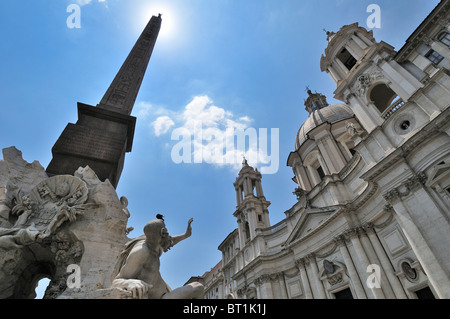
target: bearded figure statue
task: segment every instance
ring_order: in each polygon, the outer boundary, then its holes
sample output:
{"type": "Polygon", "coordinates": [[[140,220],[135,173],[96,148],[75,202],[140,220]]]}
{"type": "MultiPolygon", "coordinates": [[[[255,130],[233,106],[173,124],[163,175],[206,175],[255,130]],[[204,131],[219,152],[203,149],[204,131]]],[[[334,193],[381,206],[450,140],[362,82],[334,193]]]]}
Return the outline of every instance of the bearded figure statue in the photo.
{"type": "Polygon", "coordinates": [[[203,297],[204,286],[197,282],[191,283],[182,287],[172,290],[166,282],[162,279],[160,272],[160,257],[163,252],[167,252],[170,248],[185,239],[191,236],[192,232],[191,224],[193,219],[189,219],[187,229],[184,234],[175,236],[170,236],[165,225],[164,220],[160,214],[156,218],[145,225],[143,235],[127,243],[125,248],[122,252],[117,263],[112,288],[120,288],[131,292],[133,298],[144,299],[194,299],[203,297]]]}

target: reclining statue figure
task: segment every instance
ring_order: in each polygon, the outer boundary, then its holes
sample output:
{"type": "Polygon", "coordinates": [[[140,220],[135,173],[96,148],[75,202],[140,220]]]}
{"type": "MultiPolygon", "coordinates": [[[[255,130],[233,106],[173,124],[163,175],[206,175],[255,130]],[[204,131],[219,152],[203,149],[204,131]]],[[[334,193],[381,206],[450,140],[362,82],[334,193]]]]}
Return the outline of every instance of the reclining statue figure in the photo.
{"type": "Polygon", "coordinates": [[[179,288],[172,290],[162,278],[160,272],[160,257],[163,252],[167,252],[170,248],[185,239],[191,236],[192,230],[191,225],[193,218],[189,219],[187,229],[184,234],[176,236],[170,236],[167,230],[163,219],[161,215],[157,215],[157,218],[151,221],[145,225],[143,235],[127,243],[125,249],[119,257],[115,273],[117,273],[112,283],[112,288],[120,288],[131,292],[133,298],[164,299],[186,299],[203,298],[204,286],[197,282],[191,283],[179,288]]]}

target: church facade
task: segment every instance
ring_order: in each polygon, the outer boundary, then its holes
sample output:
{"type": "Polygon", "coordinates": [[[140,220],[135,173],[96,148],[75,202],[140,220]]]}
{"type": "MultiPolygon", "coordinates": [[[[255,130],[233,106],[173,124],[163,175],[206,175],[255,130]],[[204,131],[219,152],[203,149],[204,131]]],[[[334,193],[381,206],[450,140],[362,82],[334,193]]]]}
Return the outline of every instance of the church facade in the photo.
{"type": "Polygon", "coordinates": [[[297,202],[285,212],[285,219],[274,225],[269,224],[269,202],[263,192],[262,175],[245,161],[234,184],[237,204],[234,214],[238,225],[218,247],[222,254],[222,260],[200,278],[205,285],[205,298],[262,298],[315,299],[450,298],[450,151],[450,1],[443,0],[428,16],[411,35],[399,52],[383,41],[377,43],[372,33],[356,23],[344,26],[337,32],[327,32],[328,45],[320,61],[320,69],[332,78],[336,85],[335,98],[343,103],[329,105],[325,96],[309,90],[304,106],[310,115],[298,131],[292,152],[287,156],[287,165],[293,169],[297,202]]]}

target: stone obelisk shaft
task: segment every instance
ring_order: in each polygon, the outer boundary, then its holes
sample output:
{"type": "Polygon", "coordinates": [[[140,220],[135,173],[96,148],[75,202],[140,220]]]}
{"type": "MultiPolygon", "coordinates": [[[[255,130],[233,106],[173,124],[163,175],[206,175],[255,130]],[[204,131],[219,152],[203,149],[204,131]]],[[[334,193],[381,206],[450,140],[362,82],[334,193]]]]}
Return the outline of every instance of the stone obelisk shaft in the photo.
{"type": "Polygon", "coordinates": [[[100,103],[96,107],[78,102],[78,121],[74,124],[69,122],[51,150],[53,157],[46,170],[48,176],[68,174],[72,175],[80,167],[90,166],[102,181],[108,179],[115,188],[118,183],[123,169],[126,152],[131,152],[135,127],[136,119],[131,113],[146,70],[161,26],[161,16],[153,16],[145,28],[114,79],[100,103]]]}
{"type": "Polygon", "coordinates": [[[131,51],[97,107],[106,108],[115,111],[130,115],[132,110],[148,64],[161,26],[161,15],[157,16],[153,16],[145,28],[131,51]]]}

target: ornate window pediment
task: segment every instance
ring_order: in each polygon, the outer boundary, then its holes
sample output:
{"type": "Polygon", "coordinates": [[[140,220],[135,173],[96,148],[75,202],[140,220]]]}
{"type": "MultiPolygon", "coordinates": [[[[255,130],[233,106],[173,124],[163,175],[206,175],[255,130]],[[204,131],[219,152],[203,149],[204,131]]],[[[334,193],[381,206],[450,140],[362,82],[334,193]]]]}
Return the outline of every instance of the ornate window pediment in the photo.
{"type": "Polygon", "coordinates": [[[373,70],[373,71],[362,74],[358,77],[356,83],[354,87],[356,92],[359,96],[364,96],[366,93],[367,89],[373,85],[373,83],[378,81],[383,78],[383,74],[378,70],[373,70]]]}
{"type": "Polygon", "coordinates": [[[445,199],[450,202],[450,163],[441,162],[441,163],[435,166],[431,172],[425,184],[427,186],[433,188],[445,199]]]}
{"type": "Polygon", "coordinates": [[[319,272],[319,276],[322,281],[326,281],[332,286],[334,286],[344,281],[345,277],[346,268],[345,265],[339,262],[335,261],[329,261],[325,259],[321,268],[319,272]]]}
{"type": "MultiPolygon", "coordinates": [[[[436,187],[437,185],[447,181],[449,181],[445,184],[450,184],[450,163],[445,163],[443,162],[435,166],[427,180],[425,184],[427,186],[432,187],[436,187]]],[[[448,185],[443,185],[443,187],[444,187],[448,185]]]]}

